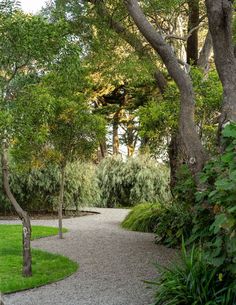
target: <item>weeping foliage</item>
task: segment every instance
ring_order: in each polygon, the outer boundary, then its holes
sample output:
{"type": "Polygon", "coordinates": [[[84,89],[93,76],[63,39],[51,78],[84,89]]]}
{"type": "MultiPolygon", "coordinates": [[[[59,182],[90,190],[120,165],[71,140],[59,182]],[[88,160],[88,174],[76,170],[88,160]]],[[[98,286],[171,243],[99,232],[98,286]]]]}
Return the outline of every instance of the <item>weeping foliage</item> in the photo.
{"type": "MultiPolygon", "coordinates": [[[[49,166],[45,168],[35,168],[28,171],[16,170],[11,170],[10,182],[13,193],[21,206],[28,211],[51,211],[57,207],[58,199],[60,177],[59,168],[56,166],[49,166]]],[[[65,197],[64,208],[72,209],[84,206],[89,206],[93,205],[100,200],[100,194],[97,181],[95,175],[95,166],[90,163],[75,162],[76,163],[69,163],[66,169],[65,192],[65,197]]],[[[12,208],[11,207],[4,195],[2,190],[0,190],[0,211],[4,212],[12,208]]]]}
{"type": "Polygon", "coordinates": [[[122,227],[133,231],[148,232],[154,232],[156,226],[160,217],[160,204],[152,204],[146,203],[144,204],[140,204],[134,207],[124,220],[122,223],[122,227]]]}
{"type": "Polygon", "coordinates": [[[169,197],[170,197],[168,185],[168,169],[163,165],[158,163],[147,156],[136,157],[125,160],[118,156],[119,157],[109,157],[103,160],[98,167],[97,172],[97,177],[99,181],[99,186],[101,190],[101,204],[106,207],[127,206],[133,206],[141,202],[161,202],[168,201],[169,197]]]}

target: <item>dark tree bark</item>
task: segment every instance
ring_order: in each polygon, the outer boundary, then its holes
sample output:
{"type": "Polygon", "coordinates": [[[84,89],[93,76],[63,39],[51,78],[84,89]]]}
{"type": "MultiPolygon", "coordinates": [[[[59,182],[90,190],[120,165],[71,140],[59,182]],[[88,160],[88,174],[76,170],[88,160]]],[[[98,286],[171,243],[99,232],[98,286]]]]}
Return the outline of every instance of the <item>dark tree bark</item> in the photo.
{"type": "Polygon", "coordinates": [[[197,63],[198,67],[199,67],[205,72],[207,72],[209,69],[209,61],[211,56],[212,50],[212,40],[210,31],[209,30],[206,36],[204,44],[202,50],[200,51],[199,58],[197,63]]]}
{"type": "Polygon", "coordinates": [[[62,223],[63,219],[63,211],[64,199],[64,195],[65,177],[65,170],[66,164],[63,164],[61,167],[60,187],[59,200],[58,213],[59,237],[61,240],[63,237],[63,227],[62,223]]]}
{"type": "Polygon", "coordinates": [[[23,252],[23,268],[22,273],[24,277],[28,277],[32,276],[32,267],[31,248],[30,244],[31,240],[31,228],[30,219],[27,213],[20,206],[16,200],[10,188],[9,181],[8,157],[8,152],[7,145],[4,143],[2,147],[2,160],[3,182],[4,190],[6,194],[6,195],[13,206],[17,214],[22,221],[23,228],[22,232],[23,252]]]}
{"type": "Polygon", "coordinates": [[[206,155],[199,137],[197,133],[194,121],[194,117],[195,105],[193,88],[191,80],[188,74],[182,70],[174,53],[170,45],[167,44],[162,37],[147,20],[143,12],[139,6],[137,0],[124,0],[126,7],[137,26],[146,39],[152,46],[162,59],[170,75],[176,83],[179,89],[181,97],[180,100],[181,104],[180,106],[179,129],[180,139],[185,155],[185,159],[195,177],[197,177],[197,173],[202,169],[206,160],[206,155]]]}
{"type": "Polygon", "coordinates": [[[219,138],[220,140],[222,130],[225,125],[230,122],[236,122],[236,60],[234,54],[234,46],[232,40],[232,23],[233,1],[225,0],[205,0],[206,4],[208,17],[209,27],[211,33],[214,53],[215,62],[218,73],[223,86],[223,100],[220,118],[219,121],[219,138]]]}
{"type": "Polygon", "coordinates": [[[169,158],[170,164],[170,186],[172,190],[176,185],[178,181],[177,178],[177,174],[179,169],[183,163],[180,152],[180,141],[179,137],[178,132],[174,132],[176,133],[172,133],[168,151],[169,158]]]}
{"type": "Polygon", "coordinates": [[[188,32],[192,32],[190,36],[187,41],[187,63],[190,64],[197,65],[198,59],[198,28],[197,28],[199,24],[199,0],[188,0],[189,15],[188,24],[188,32]]]}

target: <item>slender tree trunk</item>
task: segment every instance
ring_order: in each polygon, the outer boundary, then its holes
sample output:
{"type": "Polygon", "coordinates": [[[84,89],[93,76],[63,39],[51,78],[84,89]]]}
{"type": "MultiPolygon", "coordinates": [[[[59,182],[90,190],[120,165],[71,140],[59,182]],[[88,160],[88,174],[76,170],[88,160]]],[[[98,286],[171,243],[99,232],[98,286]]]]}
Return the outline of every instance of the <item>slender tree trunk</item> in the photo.
{"type": "Polygon", "coordinates": [[[209,27],[212,39],[214,53],[214,57],[217,70],[221,81],[223,86],[223,100],[220,119],[219,122],[219,141],[221,144],[221,132],[226,124],[232,122],[236,122],[236,59],[234,53],[234,47],[232,39],[232,25],[233,1],[225,0],[205,0],[207,9],[209,27]]]}
{"type": "Polygon", "coordinates": [[[64,163],[61,167],[60,187],[59,201],[58,212],[59,236],[60,239],[64,238],[63,237],[63,231],[62,233],[63,227],[62,223],[63,219],[63,211],[64,199],[64,195],[65,177],[65,169],[66,165],[64,163]]]}
{"type": "Polygon", "coordinates": [[[119,136],[118,132],[119,128],[119,122],[120,110],[118,110],[115,114],[113,120],[113,155],[118,155],[119,153],[119,136]]]}
{"type": "Polygon", "coordinates": [[[23,276],[28,277],[32,276],[32,267],[31,248],[30,244],[31,240],[31,228],[30,219],[27,213],[20,206],[16,200],[10,188],[9,181],[8,155],[8,151],[6,143],[4,143],[2,147],[2,161],[3,181],[4,189],[7,196],[14,208],[17,213],[17,214],[22,221],[23,227],[22,233],[23,251],[23,276]]]}
{"type": "Polygon", "coordinates": [[[181,103],[179,121],[179,130],[181,145],[185,154],[185,161],[189,166],[197,182],[197,175],[203,167],[206,160],[206,154],[196,130],[196,127],[194,121],[195,103],[192,82],[189,75],[182,70],[174,53],[171,47],[165,42],[163,38],[148,21],[138,4],[138,0],[123,0],[130,14],[140,31],[146,39],[152,46],[162,59],[167,68],[170,75],[176,83],[179,89],[181,97],[180,100],[181,103]]]}
{"type": "Polygon", "coordinates": [[[212,40],[210,31],[208,31],[206,36],[204,44],[202,49],[200,52],[198,61],[197,65],[206,73],[209,69],[209,62],[212,52],[212,40]]]}
{"type": "Polygon", "coordinates": [[[196,28],[191,34],[187,41],[187,63],[190,64],[197,65],[198,59],[198,29],[195,27],[198,27],[199,23],[199,0],[188,0],[189,15],[188,24],[188,32],[190,32],[195,28],[196,28]]]}
{"type": "Polygon", "coordinates": [[[105,140],[100,143],[100,147],[101,157],[102,159],[106,157],[107,153],[107,147],[106,140],[105,140]]]}

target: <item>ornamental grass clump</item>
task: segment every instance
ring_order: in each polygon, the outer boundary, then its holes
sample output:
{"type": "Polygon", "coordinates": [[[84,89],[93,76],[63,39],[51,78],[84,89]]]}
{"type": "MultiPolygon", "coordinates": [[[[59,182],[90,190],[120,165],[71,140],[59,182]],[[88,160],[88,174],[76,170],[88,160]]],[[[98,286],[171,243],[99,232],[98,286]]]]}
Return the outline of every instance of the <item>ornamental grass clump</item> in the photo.
{"type": "Polygon", "coordinates": [[[193,247],[190,252],[187,252],[185,247],[183,246],[181,263],[167,267],[163,267],[157,266],[158,272],[160,275],[156,281],[148,283],[156,286],[155,301],[153,305],[236,305],[236,284],[227,272],[223,269],[214,267],[207,262],[201,249],[193,247]]]}

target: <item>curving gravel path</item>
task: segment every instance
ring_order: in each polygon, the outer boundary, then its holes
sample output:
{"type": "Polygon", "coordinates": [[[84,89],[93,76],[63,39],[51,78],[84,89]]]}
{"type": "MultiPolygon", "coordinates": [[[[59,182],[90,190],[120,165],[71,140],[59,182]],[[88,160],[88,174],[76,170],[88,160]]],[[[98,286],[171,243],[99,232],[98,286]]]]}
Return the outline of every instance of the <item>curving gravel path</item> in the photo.
{"type": "MultiPolygon", "coordinates": [[[[157,261],[162,264],[169,262],[175,256],[175,251],[153,244],[153,234],[126,231],[120,228],[119,224],[127,214],[129,210],[119,209],[95,209],[102,214],[93,215],[77,218],[65,219],[63,224],[71,231],[64,235],[64,240],[59,240],[56,236],[33,241],[33,247],[65,255],[78,262],[80,265],[79,271],[68,278],[56,283],[34,289],[5,296],[5,305],[149,305],[152,301],[153,290],[145,288],[144,280],[149,280],[156,276],[153,263],[157,261]]],[[[43,225],[57,226],[57,220],[38,220],[31,223],[43,225]]],[[[8,221],[8,223],[15,223],[15,221],[8,221]]],[[[1,223],[7,223],[2,220],[1,223]]]]}

